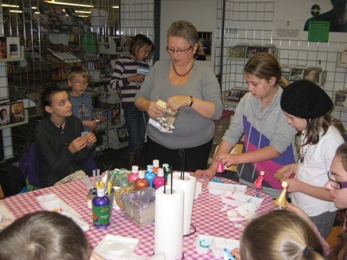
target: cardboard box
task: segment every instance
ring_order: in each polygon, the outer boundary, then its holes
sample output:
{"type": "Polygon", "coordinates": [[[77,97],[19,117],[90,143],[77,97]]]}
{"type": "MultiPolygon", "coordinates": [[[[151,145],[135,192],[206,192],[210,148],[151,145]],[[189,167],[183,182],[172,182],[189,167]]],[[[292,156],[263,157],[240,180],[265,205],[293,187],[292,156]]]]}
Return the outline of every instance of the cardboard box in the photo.
{"type": "Polygon", "coordinates": [[[125,204],[125,215],[130,218],[134,222],[140,226],[144,226],[153,223],[155,219],[155,189],[149,187],[144,189],[130,192],[123,195],[123,200],[125,204]]]}
{"type": "Polygon", "coordinates": [[[18,101],[20,102],[16,102],[10,103],[10,122],[13,123],[21,122],[25,120],[24,107],[23,101],[18,101]]]}

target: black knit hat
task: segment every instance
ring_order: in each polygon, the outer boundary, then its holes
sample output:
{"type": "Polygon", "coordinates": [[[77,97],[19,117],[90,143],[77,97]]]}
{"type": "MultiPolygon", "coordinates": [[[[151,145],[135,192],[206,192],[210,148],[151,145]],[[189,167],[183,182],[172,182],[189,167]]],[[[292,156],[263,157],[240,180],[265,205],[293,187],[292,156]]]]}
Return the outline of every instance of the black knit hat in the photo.
{"type": "Polygon", "coordinates": [[[330,111],[333,106],[332,100],[321,87],[310,81],[306,80],[300,80],[292,83],[285,88],[282,94],[281,100],[280,104],[283,111],[294,116],[307,119],[312,119],[320,117],[330,111]]]}

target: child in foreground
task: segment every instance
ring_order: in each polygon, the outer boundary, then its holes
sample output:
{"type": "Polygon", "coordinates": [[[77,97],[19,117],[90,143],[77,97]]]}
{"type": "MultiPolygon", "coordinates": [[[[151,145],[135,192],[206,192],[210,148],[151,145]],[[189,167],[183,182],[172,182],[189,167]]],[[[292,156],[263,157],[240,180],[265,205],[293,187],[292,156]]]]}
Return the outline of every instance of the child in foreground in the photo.
{"type": "Polygon", "coordinates": [[[28,214],[16,220],[10,225],[5,228],[0,234],[0,260],[58,260],[73,260],[77,259],[82,260],[102,260],[103,258],[99,256],[90,249],[88,241],[81,228],[70,218],[59,213],[47,211],[42,211],[28,214]]]}
{"type": "Polygon", "coordinates": [[[285,210],[277,210],[258,216],[249,223],[244,230],[240,243],[240,249],[236,248],[230,252],[237,260],[260,259],[273,260],[286,260],[290,259],[303,260],[308,259],[323,260],[323,248],[320,239],[309,224],[300,216],[292,212],[285,210]]]}

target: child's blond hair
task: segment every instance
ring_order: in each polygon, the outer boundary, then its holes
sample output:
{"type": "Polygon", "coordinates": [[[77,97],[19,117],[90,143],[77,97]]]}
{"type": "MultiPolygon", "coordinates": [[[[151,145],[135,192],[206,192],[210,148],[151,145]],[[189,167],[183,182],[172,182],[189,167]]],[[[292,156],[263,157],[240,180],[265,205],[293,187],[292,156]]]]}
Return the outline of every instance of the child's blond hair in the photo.
{"type": "Polygon", "coordinates": [[[90,76],[90,75],[88,71],[85,66],[79,63],[76,63],[72,65],[68,71],[67,78],[67,79],[71,81],[74,77],[76,75],[80,75],[84,78],[86,78],[89,82],[90,76]]]}

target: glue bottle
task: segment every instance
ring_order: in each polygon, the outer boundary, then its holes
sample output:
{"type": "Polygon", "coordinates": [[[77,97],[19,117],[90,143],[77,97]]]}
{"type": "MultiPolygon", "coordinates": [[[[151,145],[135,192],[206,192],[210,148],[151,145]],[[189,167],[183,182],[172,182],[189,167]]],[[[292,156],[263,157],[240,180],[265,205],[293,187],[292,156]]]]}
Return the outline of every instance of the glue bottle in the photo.
{"type": "Polygon", "coordinates": [[[137,165],[133,165],[132,167],[132,171],[128,176],[128,181],[129,183],[134,182],[137,178],[138,180],[138,167],[137,165]]]}
{"type": "Polygon", "coordinates": [[[158,159],[154,159],[153,162],[153,171],[157,174],[158,174],[159,164],[159,160],[158,159]]]}
{"type": "Polygon", "coordinates": [[[138,175],[138,179],[135,180],[134,186],[135,190],[140,190],[144,188],[149,187],[149,183],[147,179],[145,179],[145,171],[143,170],[139,170],[138,175]]]}
{"type": "Polygon", "coordinates": [[[100,228],[105,228],[110,225],[110,201],[108,197],[109,196],[105,196],[105,190],[106,189],[102,188],[101,189],[97,189],[97,196],[93,198],[92,208],[93,216],[93,223],[95,227],[100,228]]]}
{"type": "Polygon", "coordinates": [[[162,168],[159,168],[158,170],[158,174],[153,181],[153,188],[157,189],[161,187],[165,184],[164,173],[162,168]]]}
{"type": "Polygon", "coordinates": [[[147,179],[149,183],[149,187],[153,187],[153,181],[156,176],[156,175],[153,171],[153,165],[149,165],[151,164],[147,165],[147,169],[145,174],[145,178],[147,179]]]}

